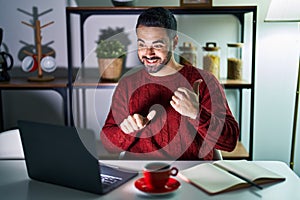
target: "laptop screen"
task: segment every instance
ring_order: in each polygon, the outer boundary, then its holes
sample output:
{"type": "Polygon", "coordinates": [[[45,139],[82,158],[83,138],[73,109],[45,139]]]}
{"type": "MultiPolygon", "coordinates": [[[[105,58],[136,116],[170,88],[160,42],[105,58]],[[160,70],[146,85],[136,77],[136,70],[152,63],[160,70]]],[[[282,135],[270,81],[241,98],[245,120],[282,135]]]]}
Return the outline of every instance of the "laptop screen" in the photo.
{"type": "MultiPolygon", "coordinates": [[[[95,156],[94,144],[92,134],[79,131],[79,134],[75,127],[69,127],[36,122],[22,121],[18,122],[24,152],[28,175],[32,179],[55,184],[100,194],[104,192],[101,184],[100,169],[98,160],[95,156]]],[[[138,174],[136,173],[131,173],[131,177],[126,176],[125,181],[138,174]]]]}

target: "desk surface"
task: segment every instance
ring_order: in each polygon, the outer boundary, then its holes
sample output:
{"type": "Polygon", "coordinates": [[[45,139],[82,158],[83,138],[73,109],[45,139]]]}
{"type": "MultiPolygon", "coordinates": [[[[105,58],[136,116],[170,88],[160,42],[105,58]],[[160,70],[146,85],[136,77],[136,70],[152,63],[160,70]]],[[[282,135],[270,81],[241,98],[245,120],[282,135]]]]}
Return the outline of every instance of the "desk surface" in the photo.
{"type": "MultiPolygon", "coordinates": [[[[250,200],[262,199],[267,200],[289,200],[300,199],[300,178],[284,163],[276,161],[254,161],[258,164],[286,177],[286,181],[273,184],[263,185],[263,190],[260,190],[253,187],[216,195],[209,195],[189,184],[177,178],[181,183],[181,187],[175,192],[169,195],[156,197],[146,195],[138,191],[134,186],[134,181],[138,179],[135,178],[119,188],[107,194],[102,196],[54,185],[31,180],[28,177],[24,160],[0,160],[0,195],[1,199],[9,200],[16,199],[21,200],[25,199],[36,200],[51,200],[56,199],[66,200],[70,199],[75,200],[82,200],[86,199],[93,200],[100,199],[98,200],[133,199],[184,199],[212,199],[233,200],[237,199],[250,200]]],[[[118,163],[126,167],[130,166],[136,169],[141,169],[145,162],[137,161],[117,161],[111,164],[118,163]]],[[[173,163],[173,165],[181,169],[194,165],[196,162],[178,162],[173,163]]]]}

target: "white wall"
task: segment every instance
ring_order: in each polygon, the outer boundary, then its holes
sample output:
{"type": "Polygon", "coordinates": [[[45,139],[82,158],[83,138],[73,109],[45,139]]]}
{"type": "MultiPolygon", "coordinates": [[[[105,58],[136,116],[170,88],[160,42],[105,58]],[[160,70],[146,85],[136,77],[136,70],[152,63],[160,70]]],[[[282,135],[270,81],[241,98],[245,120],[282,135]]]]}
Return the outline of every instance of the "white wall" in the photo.
{"type": "MultiPolygon", "coordinates": [[[[213,0],[214,5],[232,6],[237,5],[258,5],[256,56],[256,71],[255,100],[254,155],[254,160],[280,160],[288,163],[289,161],[294,101],[296,86],[298,58],[299,58],[299,41],[300,35],[297,29],[297,24],[289,23],[265,23],[264,20],[270,0],[259,1],[251,0],[245,0],[241,2],[240,0],[213,0]]],[[[9,48],[10,52],[17,59],[18,50],[23,46],[19,43],[19,39],[29,42],[33,40],[32,30],[19,22],[22,20],[27,21],[31,18],[19,12],[16,8],[21,8],[26,11],[30,12],[33,6],[38,6],[41,12],[50,8],[54,8],[52,12],[41,17],[43,23],[54,20],[55,24],[44,29],[43,35],[45,41],[55,40],[53,46],[57,53],[57,61],[59,65],[65,67],[66,62],[65,6],[67,4],[73,4],[74,0],[65,2],[58,0],[47,1],[37,0],[27,0],[23,1],[13,0],[10,1],[0,0],[0,25],[4,30],[4,42],[9,48]]],[[[14,125],[15,121],[14,117],[24,118],[28,118],[30,112],[39,113],[32,108],[28,108],[25,102],[34,100],[38,102],[42,102],[46,101],[48,105],[58,105],[57,109],[54,113],[59,117],[48,119],[50,121],[63,121],[61,107],[62,101],[51,92],[46,95],[47,98],[42,97],[38,100],[28,97],[23,97],[22,93],[10,93],[4,95],[5,105],[5,126],[9,127],[14,125]],[[21,99],[21,103],[15,104],[15,99],[21,99]]],[[[166,4],[177,5],[178,1],[174,0],[170,1],[155,1],[155,3],[165,2],[166,4]]],[[[53,113],[53,108],[40,108],[39,112],[46,112],[53,113]]],[[[94,5],[100,1],[91,0],[78,2],[94,5]]],[[[296,165],[296,172],[300,175],[300,160],[298,158],[296,165]]],[[[145,5],[151,1],[145,0],[138,0],[138,5],[145,5]]],[[[110,6],[110,0],[102,1],[102,5],[110,6]]],[[[20,66],[20,61],[16,60],[16,64],[20,66]]],[[[298,134],[298,152],[300,143],[298,134]]],[[[300,157],[298,153],[296,157],[300,157]]]]}
{"type": "MultiPolygon", "coordinates": [[[[297,23],[267,23],[263,22],[266,15],[268,5],[270,1],[264,1],[259,8],[258,19],[258,35],[257,48],[256,97],[255,130],[255,159],[276,159],[281,160],[287,163],[289,162],[291,134],[292,130],[292,124],[296,87],[297,75],[299,62],[300,32],[297,32],[297,23]]],[[[299,148],[295,158],[299,157],[296,163],[296,170],[300,175],[299,148]]],[[[300,136],[298,136],[298,147],[300,144],[300,136]]]]}
{"type": "MultiPolygon", "coordinates": [[[[256,69],[255,120],[254,135],[255,133],[254,148],[254,159],[259,160],[280,160],[289,164],[292,125],[298,68],[299,62],[299,46],[300,33],[298,32],[296,23],[265,23],[264,21],[270,1],[258,1],[257,42],[256,54],[257,52],[256,69]]],[[[295,171],[300,175],[299,147],[295,156],[296,162],[295,171]]],[[[299,135],[297,141],[297,145],[300,145],[299,135]]]]}
{"type": "MultiPolygon", "coordinates": [[[[271,0],[258,1],[252,0],[243,1],[242,3],[238,0],[214,0],[214,5],[258,5],[257,28],[256,59],[256,67],[255,104],[254,141],[254,160],[278,160],[283,161],[289,164],[293,115],[299,62],[300,33],[297,28],[297,23],[265,23],[264,20],[271,0]]],[[[295,170],[300,176],[300,158],[299,154],[300,138],[299,130],[298,129],[297,146],[295,157],[295,170]]],[[[298,119],[298,127],[300,126],[298,119]]]]}

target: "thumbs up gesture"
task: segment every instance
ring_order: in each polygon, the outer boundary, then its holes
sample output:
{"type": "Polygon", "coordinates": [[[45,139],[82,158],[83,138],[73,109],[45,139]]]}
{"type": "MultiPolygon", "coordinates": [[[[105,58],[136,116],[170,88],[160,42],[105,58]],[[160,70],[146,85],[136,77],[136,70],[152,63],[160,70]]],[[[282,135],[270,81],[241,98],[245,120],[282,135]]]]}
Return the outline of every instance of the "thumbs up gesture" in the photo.
{"type": "Polygon", "coordinates": [[[201,84],[202,80],[203,79],[198,79],[200,80],[195,81],[193,85],[193,91],[190,90],[184,87],[179,87],[174,93],[170,102],[171,106],[178,112],[182,115],[185,116],[189,117],[195,120],[199,111],[199,85],[201,84]]]}

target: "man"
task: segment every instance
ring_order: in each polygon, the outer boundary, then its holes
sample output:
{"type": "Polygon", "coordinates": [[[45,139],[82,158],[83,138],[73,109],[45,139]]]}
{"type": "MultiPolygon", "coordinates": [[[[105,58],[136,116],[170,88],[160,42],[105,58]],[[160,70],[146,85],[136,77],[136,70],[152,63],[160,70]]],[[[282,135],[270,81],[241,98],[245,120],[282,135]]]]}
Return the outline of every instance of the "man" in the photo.
{"type": "Polygon", "coordinates": [[[213,149],[232,151],[236,144],[239,134],[239,127],[229,108],[223,89],[216,78],[208,72],[189,65],[181,65],[174,59],[174,50],[178,44],[177,25],[176,19],[169,10],[159,7],[147,9],[139,16],[136,27],[138,51],[138,56],[144,67],[134,72],[122,77],[114,93],[111,108],[101,132],[101,140],[107,150],[113,153],[125,152],[126,158],[147,159],[156,159],[211,160],[213,156],[213,149]]]}

